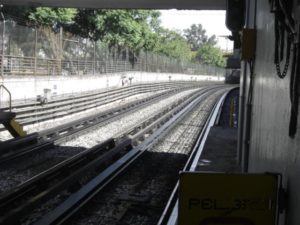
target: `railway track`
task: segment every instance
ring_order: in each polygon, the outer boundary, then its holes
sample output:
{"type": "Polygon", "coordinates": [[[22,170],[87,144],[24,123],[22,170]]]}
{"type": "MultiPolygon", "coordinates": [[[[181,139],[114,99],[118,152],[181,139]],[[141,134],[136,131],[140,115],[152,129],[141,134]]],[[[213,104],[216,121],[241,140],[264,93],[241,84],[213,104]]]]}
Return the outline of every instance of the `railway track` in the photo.
{"type": "MultiPolygon", "coordinates": [[[[106,91],[88,93],[88,94],[72,96],[68,98],[63,98],[50,101],[44,104],[37,102],[26,104],[13,105],[12,110],[17,113],[16,120],[23,126],[25,126],[46,121],[63,117],[88,110],[95,109],[104,105],[120,100],[134,96],[147,93],[153,92],[164,91],[181,88],[186,88],[199,87],[201,83],[179,82],[172,82],[170,83],[160,83],[146,84],[134,85],[118,89],[114,89],[106,91]]],[[[3,110],[8,110],[8,108],[4,108],[3,110]]],[[[0,131],[4,131],[3,127],[0,131]]]]}
{"type": "MultiPolygon", "coordinates": [[[[170,112],[171,109],[190,93],[195,92],[192,90],[178,93],[173,96],[169,97],[149,106],[109,123],[103,126],[98,127],[85,134],[80,135],[71,140],[60,145],[55,145],[45,151],[39,151],[35,154],[28,155],[17,160],[10,161],[0,168],[0,192],[8,191],[14,187],[47,169],[78,153],[83,152],[86,148],[90,148],[114,136],[117,141],[127,136],[124,134],[133,135],[149,124],[150,125],[153,121],[170,112]]],[[[142,137],[136,142],[138,142],[144,138],[142,137]]]]}
{"type": "Polygon", "coordinates": [[[167,136],[148,149],[142,157],[131,166],[129,170],[111,185],[107,186],[103,192],[93,198],[92,203],[87,206],[82,212],[66,222],[65,224],[84,224],[88,222],[91,224],[119,224],[144,225],[157,224],[170,195],[178,179],[178,172],[184,168],[199,133],[204,126],[215,101],[211,100],[210,102],[202,102],[202,106],[178,123],[167,136]]]}
{"type": "MultiPolygon", "coordinates": [[[[13,199],[13,201],[16,201],[16,195],[22,201],[27,198],[21,193],[26,193],[27,196],[29,192],[34,193],[38,193],[43,192],[48,194],[47,198],[50,197],[52,192],[58,188],[65,187],[61,184],[55,188],[51,186],[55,180],[57,184],[59,179],[64,178],[64,175],[69,172],[68,169],[71,168],[74,170],[74,165],[82,170],[79,165],[85,165],[90,158],[95,158],[94,165],[99,166],[100,162],[97,158],[97,154],[101,154],[101,162],[107,163],[111,157],[113,157],[120,153],[120,150],[129,146],[131,142],[123,136],[117,138],[120,146],[125,146],[123,147],[119,147],[103,156],[103,151],[98,151],[106,148],[110,149],[114,145],[111,139],[105,143],[92,148],[89,150],[79,154],[72,158],[65,161],[65,162],[58,165],[47,171],[43,172],[40,176],[33,178],[29,181],[17,188],[17,190],[12,191],[10,196],[5,197],[1,198],[1,202],[4,204],[6,209],[9,207],[9,200],[13,199]],[[43,183],[42,191],[39,185],[40,183],[43,183]],[[46,186],[48,189],[46,192],[44,189],[46,186]]],[[[175,103],[171,106],[161,112],[158,113],[151,118],[139,125],[129,130],[125,135],[130,135],[132,139],[136,142],[142,138],[146,134],[161,124],[181,109],[194,98],[188,99],[187,98],[175,103]],[[143,127],[145,129],[140,129],[143,127]]],[[[74,173],[72,176],[68,176],[68,180],[61,181],[64,183],[70,183],[73,178],[79,176],[78,173],[74,173]]],[[[22,207],[22,214],[27,213],[31,208],[27,205],[22,207]]],[[[35,202],[31,201],[30,200],[30,204],[37,203],[37,200],[41,201],[43,196],[39,197],[41,198],[35,197],[35,202]]],[[[87,170],[91,170],[92,166],[89,166],[87,170]]],[[[14,218],[16,215],[14,212],[14,218]]],[[[0,207],[1,210],[1,204],[0,207]]]]}
{"type": "MultiPolygon", "coordinates": [[[[77,178],[84,174],[87,169],[83,169],[80,165],[84,165],[88,170],[97,169],[96,177],[86,183],[83,189],[78,189],[77,192],[71,191],[75,194],[84,189],[89,189],[85,186],[98,179],[102,179],[102,183],[100,182],[100,186],[115,176],[128,166],[130,161],[140,157],[148,159],[149,157],[141,156],[145,153],[151,155],[156,152],[153,150],[145,151],[154,145],[166,135],[169,131],[175,127],[178,122],[190,113],[190,110],[194,108],[204,101],[204,97],[214,92],[220,93],[216,88],[209,92],[203,91],[201,96],[192,95],[171,107],[155,115],[147,121],[139,125],[128,130],[125,135],[116,138],[117,142],[110,140],[91,149],[97,149],[99,147],[101,151],[95,150],[96,154],[90,149],[85,151],[79,155],[74,157],[43,173],[40,177],[36,177],[25,183],[18,188],[9,193],[5,193],[1,195],[1,203],[0,208],[3,213],[0,221],[12,224],[19,221],[19,219],[25,215],[40,202],[48,199],[56,193],[55,191],[60,190],[68,184],[68,188],[75,183],[79,186],[82,186],[77,178]],[[100,163],[108,163],[110,159],[114,159],[116,156],[118,160],[108,168],[100,163]],[[31,190],[35,193],[28,197],[27,193],[32,193],[31,190]],[[43,179],[48,180],[48,186],[46,183],[43,179]],[[130,150],[129,149],[136,145],[138,146],[130,150]],[[61,169],[63,164],[66,169],[61,169]],[[80,161],[71,161],[76,159],[80,161]],[[19,202],[25,202],[23,205],[19,202]],[[41,187],[46,189],[41,190],[41,187]],[[44,194],[49,192],[49,195],[44,194]],[[101,167],[99,172],[99,166],[101,167]],[[48,178],[45,174],[48,174],[48,178]]],[[[185,131],[178,136],[178,141],[183,138],[185,133],[189,133],[191,126],[194,127],[193,135],[196,135],[200,125],[196,126],[193,121],[199,114],[204,112],[209,113],[209,109],[213,103],[210,103],[210,107],[201,109],[185,127],[185,131]]],[[[171,150],[162,157],[166,160],[168,154],[180,154],[178,152],[171,150]]],[[[37,224],[53,224],[51,223],[45,223],[46,216],[37,224]]],[[[73,213],[66,216],[60,217],[63,221],[73,213]]],[[[96,192],[93,192],[87,195],[94,196],[96,192]]],[[[65,202],[74,196],[71,194],[65,202]]],[[[85,196],[82,201],[85,202],[88,198],[85,196]]],[[[149,162],[144,165],[149,169],[149,162]]],[[[70,211],[75,212],[78,208],[74,208],[70,211]]],[[[102,190],[98,183],[98,191],[102,190]]],[[[188,144],[191,140],[182,143],[188,144]]],[[[126,211],[127,217],[130,210],[126,211]]],[[[177,142],[172,145],[177,146],[177,142]]],[[[55,218],[51,215],[50,218],[55,218]]],[[[181,154],[187,154],[186,152],[181,154]]],[[[186,158],[187,156],[181,157],[186,158]]]]}
{"type": "Polygon", "coordinates": [[[87,117],[52,128],[38,133],[34,133],[22,138],[13,139],[0,143],[0,164],[8,163],[12,160],[20,158],[37,151],[46,150],[53,147],[55,144],[59,144],[75,137],[76,136],[81,135],[98,126],[102,126],[115,120],[125,115],[133,112],[150,105],[160,100],[161,100],[181,91],[181,89],[177,89],[157,94],[144,99],[135,101],[110,110],[105,111],[99,114],[87,117]]]}
{"type": "MultiPolygon", "coordinates": [[[[193,143],[190,153],[189,157],[182,170],[183,171],[195,171],[202,153],[202,151],[211,127],[219,123],[220,115],[223,109],[223,104],[227,96],[232,90],[232,89],[227,92],[225,92],[214,107],[213,113],[211,113],[204,126],[205,128],[201,132],[193,143]]],[[[155,224],[160,225],[176,225],[178,217],[178,203],[179,181],[177,181],[165,207],[163,213],[162,211],[159,221],[155,224]]]]}

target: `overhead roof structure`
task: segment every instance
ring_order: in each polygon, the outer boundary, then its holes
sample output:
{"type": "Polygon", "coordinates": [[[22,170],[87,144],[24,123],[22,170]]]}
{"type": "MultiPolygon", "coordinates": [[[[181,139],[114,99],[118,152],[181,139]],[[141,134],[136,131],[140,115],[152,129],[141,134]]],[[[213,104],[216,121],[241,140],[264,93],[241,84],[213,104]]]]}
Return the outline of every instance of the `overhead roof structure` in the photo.
{"type": "Polygon", "coordinates": [[[135,8],[142,9],[183,9],[206,10],[225,10],[226,0],[1,0],[0,4],[7,5],[33,6],[37,7],[39,6],[56,7],[85,8],[120,9],[131,9],[135,8]]]}

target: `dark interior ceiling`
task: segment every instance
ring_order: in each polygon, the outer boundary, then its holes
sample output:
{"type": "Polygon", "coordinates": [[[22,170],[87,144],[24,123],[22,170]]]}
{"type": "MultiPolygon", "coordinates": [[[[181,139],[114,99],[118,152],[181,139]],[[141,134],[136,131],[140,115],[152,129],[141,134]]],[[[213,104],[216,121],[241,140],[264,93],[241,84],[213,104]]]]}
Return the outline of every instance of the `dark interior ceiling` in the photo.
{"type": "Polygon", "coordinates": [[[128,9],[132,8],[147,9],[183,9],[206,10],[225,10],[226,0],[1,0],[0,4],[7,5],[37,6],[62,7],[87,8],[95,8],[118,9],[128,9]]]}

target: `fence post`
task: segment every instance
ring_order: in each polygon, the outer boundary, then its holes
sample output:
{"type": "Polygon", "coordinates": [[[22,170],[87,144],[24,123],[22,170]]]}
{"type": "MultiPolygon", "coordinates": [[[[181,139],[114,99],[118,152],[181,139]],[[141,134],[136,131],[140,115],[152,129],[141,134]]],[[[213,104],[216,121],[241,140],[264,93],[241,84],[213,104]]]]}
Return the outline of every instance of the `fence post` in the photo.
{"type": "Polygon", "coordinates": [[[96,41],[93,41],[93,45],[94,43],[93,48],[94,46],[93,51],[93,76],[95,73],[95,65],[96,61],[95,63],[96,59],[96,41]]]}
{"type": "Polygon", "coordinates": [[[117,48],[118,47],[114,46],[113,50],[114,54],[113,52],[114,56],[113,59],[114,69],[114,73],[119,72],[118,69],[119,71],[118,59],[118,55],[117,48]]]}
{"type": "Polygon", "coordinates": [[[88,42],[86,42],[85,47],[82,48],[85,49],[86,49],[84,55],[84,62],[83,75],[86,75],[87,73],[87,66],[88,68],[87,62],[87,58],[86,53],[88,46],[88,42]]]}
{"type": "Polygon", "coordinates": [[[80,44],[80,40],[78,37],[77,41],[78,39],[76,48],[77,52],[77,75],[80,75],[79,66],[79,50],[80,44]]]}
{"type": "Polygon", "coordinates": [[[108,47],[105,46],[105,72],[107,75],[107,67],[108,53],[108,47]]]}
{"type": "Polygon", "coordinates": [[[5,38],[5,18],[3,13],[1,10],[1,16],[3,20],[3,24],[2,35],[2,52],[1,67],[1,75],[3,78],[4,74],[4,57],[5,49],[4,51],[5,46],[5,42],[4,44],[5,38]]]}
{"type": "Polygon", "coordinates": [[[37,27],[35,27],[35,38],[34,53],[34,75],[36,75],[37,69],[37,53],[36,55],[37,51],[37,38],[38,36],[37,31],[37,27]]]}
{"type": "Polygon", "coordinates": [[[146,51],[145,54],[145,71],[148,72],[148,51],[146,51]]]}
{"type": "Polygon", "coordinates": [[[62,67],[63,51],[63,29],[64,28],[60,27],[60,34],[59,39],[60,43],[59,41],[60,50],[59,53],[60,51],[59,58],[59,74],[62,75],[62,67]]]}
{"type": "Polygon", "coordinates": [[[124,67],[124,72],[126,72],[126,71],[127,67],[126,69],[127,58],[127,54],[128,52],[126,47],[125,49],[125,54],[124,67]]]}

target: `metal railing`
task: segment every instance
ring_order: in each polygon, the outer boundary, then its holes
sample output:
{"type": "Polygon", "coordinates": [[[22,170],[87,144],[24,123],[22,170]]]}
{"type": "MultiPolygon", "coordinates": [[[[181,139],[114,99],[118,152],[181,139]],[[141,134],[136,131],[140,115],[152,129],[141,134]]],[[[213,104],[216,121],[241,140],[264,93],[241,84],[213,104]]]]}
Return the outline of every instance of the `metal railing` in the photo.
{"type": "Polygon", "coordinates": [[[178,73],[198,75],[219,75],[223,76],[225,69],[214,66],[193,63],[156,54],[149,52],[142,52],[135,54],[127,49],[121,49],[117,47],[109,47],[99,41],[96,42],[91,40],[76,36],[64,31],[61,27],[58,32],[54,32],[51,28],[41,27],[38,28],[34,27],[21,26],[10,20],[0,21],[0,32],[2,32],[0,42],[0,60],[1,74],[6,76],[11,75],[76,75],[112,73],[132,71],[138,71],[168,73],[178,73]]]}
{"type": "MultiPolygon", "coordinates": [[[[9,99],[8,103],[9,107],[9,112],[11,112],[12,108],[12,102],[11,93],[8,89],[7,87],[2,84],[0,84],[0,93],[2,90],[8,94],[9,99]]],[[[0,99],[0,108],[1,106],[1,97],[0,99]]]]}

